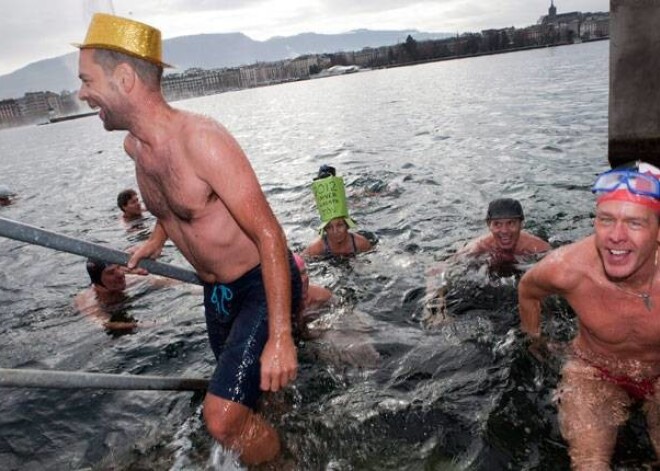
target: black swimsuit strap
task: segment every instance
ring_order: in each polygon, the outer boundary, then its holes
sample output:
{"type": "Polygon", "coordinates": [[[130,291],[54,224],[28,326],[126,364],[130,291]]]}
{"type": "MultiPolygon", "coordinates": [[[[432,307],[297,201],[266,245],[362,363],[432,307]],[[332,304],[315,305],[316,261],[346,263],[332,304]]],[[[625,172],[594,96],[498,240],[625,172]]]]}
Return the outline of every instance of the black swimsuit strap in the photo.
{"type": "Polygon", "coordinates": [[[324,233],[323,238],[322,238],[324,246],[325,254],[329,256],[330,255],[332,255],[332,252],[330,248],[327,236],[328,235],[324,233]]]}
{"type": "MultiPolygon", "coordinates": [[[[324,234],[322,238],[324,246],[325,254],[331,256],[329,255],[333,255],[333,253],[331,249],[328,241],[327,234],[324,234]]],[[[358,253],[356,242],[354,234],[349,232],[350,238],[351,236],[352,248],[352,254],[354,255],[358,253]]]]}

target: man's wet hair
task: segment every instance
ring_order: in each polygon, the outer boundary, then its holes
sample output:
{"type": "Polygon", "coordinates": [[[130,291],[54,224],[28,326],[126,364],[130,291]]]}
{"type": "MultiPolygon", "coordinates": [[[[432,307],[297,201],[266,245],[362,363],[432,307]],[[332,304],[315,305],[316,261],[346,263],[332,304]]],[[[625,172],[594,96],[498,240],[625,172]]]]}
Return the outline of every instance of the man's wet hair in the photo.
{"type": "Polygon", "coordinates": [[[140,78],[148,87],[152,91],[160,90],[163,68],[151,62],[116,51],[98,48],[94,50],[94,59],[96,63],[100,65],[106,74],[112,73],[119,64],[126,63],[132,67],[140,78]]]}
{"type": "Polygon", "coordinates": [[[524,220],[524,213],[521,205],[519,201],[511,198],[502,198],[491,201],[489,204],[486,217],[486,221],[488,222],[494,219],[517,219],[524,220]]]}
{"type": "Polygon", "coordinates": [[[109,265],[105,262],[99,259],[91,258],[87,259],[86,267],[91,283],[95,285],[104,286],[102,282],[102,273],[109,265]]]}
{"type": "Polygon", "coordinates": [[[137,195],[136,191],[132,189],[125,189],[118,194],[117,199],[117,204],[120,210],[124,213],[124,208],[128,203],[132,197],[137,195]]]}

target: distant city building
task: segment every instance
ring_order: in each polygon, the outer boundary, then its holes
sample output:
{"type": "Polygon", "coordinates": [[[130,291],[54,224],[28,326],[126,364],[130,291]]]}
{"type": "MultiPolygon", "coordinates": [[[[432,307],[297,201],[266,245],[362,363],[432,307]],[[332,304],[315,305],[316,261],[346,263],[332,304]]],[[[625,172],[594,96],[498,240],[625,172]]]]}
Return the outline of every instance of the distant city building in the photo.
{"type": "MultiPolygon", "coordinates": [[[[543,26],[551,28],[559,42],[566,42],[585,41],[609,37],[609,12],[604,12],[590,13],[572,12],[557,14],[557,9],[554,4],[554,0],[552,0],[547,15],[541,17],[537,23],[543,26]]],[[[547,29],[542,33],[547,35],[547,29]]]]}
{"type": "Polygon", "coordinates": [[[330,60],[324,55],[306,55],[295,59],[264,63],[258,63],[242,67],[210,70],[197,69],[189,69],[181,74],[168,74],[163,78],[162,87],[165,97],[169,100],[176,100],[240,89],[250,88],[291,81],[307,79],[314,73],[330,66],[330,60]]]}
{"type": "Polygon", "coordinates": [[[54,93],[50,92],[27,92],[23,98],[19,99],[19,104],[23,116],[29,119],[33,118],[37,119],[44,116],[48,116],[54,105],[59,112],[59,107],[56,99],[53,97],[54,93]]]}
{"type": "MultiPolygon", "coordinates": [[[[584,13],[578,12],[558,13],[554,0],[550,0],[548,14],[540,17],[536,24],[520,29],[513,28],[487,29],[478,33],[468,32],[448,38],[422,41],[417,41],[410,35],[399,44],[374,48],[368,47],[358,51],[347,51],[328,54],[311,54],[292,59],[227,68],[208,70],[193,67],[181,73],[166,74],[162,81],[163,94],[168,101],[172,101],[235,90],[319,77],[323,77],[354,72],[364,69],[402,65],[459,57],[489,54],[520,48],[549,46],[609,38],[609,12],[584,13]]],[[[60,95],[48,91],[27,93],[21,98],[0,101],[0,127],[47,122],[53,119],[77,114],[79,110],[89,111],[87,105],[80,102],[75,92],[64,91],[60,95]]]]}
{"type": "Polygon", "coordinates": [[[189,69],[181,74],[169,74],[163,77],[162,88],[164,96],[170,101],[217,93],[241,88],[240,79],[240,74],[238,68],[231,68],[229,69],[216,69],[212,70],[194,69],[189,69]]]}
{"type": "Polygon", "coordinates": [[[13,99],[0,100],[0,127],[7,126],[13,124],[19,124],[23,122],[21,110],[18,101],[13,99]]]}
{"type": "Polygon", "coordinates": [[[586,41],[589,40],[600,39],[609,37],[609,27],[610,23],[609,18],[609,13],[598,12],[596,13],[588,13],[583,16],[583,21],[581,27],[581,39],[586,41]]]}

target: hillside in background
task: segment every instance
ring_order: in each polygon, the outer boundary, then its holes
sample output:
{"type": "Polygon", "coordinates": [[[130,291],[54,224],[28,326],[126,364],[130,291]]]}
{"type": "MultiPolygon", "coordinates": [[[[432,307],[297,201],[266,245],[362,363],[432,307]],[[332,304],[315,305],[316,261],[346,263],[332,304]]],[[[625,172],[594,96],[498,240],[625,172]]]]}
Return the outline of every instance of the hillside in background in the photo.
{"type": "MultiPolygon", "coordinates": [[[[338,34],[326,34],[306,33],[288,37],[275,37],[265,41],[256,41],[241,33],[219,34],[205,34],[173,38],[163,41],[165,61],[176,66],[175,72],[181,72],[190,68],[210,69],[228,67],[281,60],[307,54],[360,50],[365,47],[379,47],[405,42],[408,35],[419,41],[449,37],[447,33],[422,33],[415,31],[381,31],[357,30],[348,33],[338,34]]],[[[25,92],[48,91],[59,93],[65,90],[76,90],[79,86],[77,75],[77,50],[72,53],[32,63],[12,73],[0,77],[0,99],[23,97],[25,92]]]]}

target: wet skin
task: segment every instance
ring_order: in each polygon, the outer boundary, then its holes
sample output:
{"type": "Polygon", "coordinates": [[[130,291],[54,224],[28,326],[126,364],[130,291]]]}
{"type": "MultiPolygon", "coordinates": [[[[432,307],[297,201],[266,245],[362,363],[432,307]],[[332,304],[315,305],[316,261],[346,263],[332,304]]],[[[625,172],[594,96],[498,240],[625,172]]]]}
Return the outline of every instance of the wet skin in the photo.
{"type": "Polygon", "coordinates": [[[518,242],[522,228],[522,221],[519,219],[495,219],[488,222],[488,227],[494,239],[496,245],[499,250],[506,251],[513,251],[518,242]]]}
{"type": "MultiPolygon", "coordinates": [[[[159,252],[168,236],[193,266],[201,279],[210,283],[235,281],[261,262],[268,309],[268,339],[260,356],[261,390],[277,391],[295,379],[297,371],[296,351],[291,332],[291,288],[286,239],[264,195],[248,160],[239,145],[226,129],[212,119],[172,108],[164,101],[159,87],[153,87],[142,81],[131,65],[122,62],[107,74],[94,59],[95,49],[81,49],[79,60],[79,76],[82,82],[78,97],[94,108],[100,108],[99,115],[106,130],[129,130],[124,142],[125,150],[135,163],[137,181],[146,206],[158,221],[149,241],[135,251],[128,266],[135,266],[141,258],[149,257],[159,252]]],[[[244,405],[226,400],[209,393],[204,401],[204,414],[208,430],[221,443],[239,453],[244,463],[255,464],[272,459],[279,452],[279,440],[275,431],[265,420],[244,405]]]]}
{"type": "Polygon", "coordinates": [[[660,278],[656,261],[659,231],[658,216],[647,206],[621,201],[608,201],[598,205],[593,235],[551,252],[524,275],[519,285],[519,305],[522,330],[533,338],[539,339],[541,335],[541,300],[552,294],[563,295],[578,317],[578,333],[572,344],[572,354],[564,366],[559,391],[560,424],[564,438],[568,441],[574,469],[609,469],[609,461],[615,445],[618,426],[626,420],[631,399],[626,391],[613,381],[605,378],[596,366],[606,369],[609,375],[629,378],[633,381],[648,379],[654,382],[652,394],[645,398],[644,404],[650,436],[656,450],[660,452],[660,390],[656,379],[660,374],[660,278]],[[645,300],[640,294],[648,295],[650,302],[645,300]]]}
{"type": "MultiPolygon", "coordinates": [[[[328,246],[332,255],[353,255],[354,251],[352,238],[354,238],[357,252],[365,252],[372,248],[371,242],[365,237],[357,233],[351,234],[349,230],[348,225],[343,218],[334,218],[324,227],[324,232],[327,237],[328,246]]],[[[323,238],[318,238],[302,253],[306,256],[318,256],[325,255],[326,250],[323,238]]]]}
{"type": "Polygon", "coordinates": [[[122,208],[123,214],[124,219],[129,220],[137,219],[142,217],[142,208],[140,200],[137,195],[133,195],[128,201],[122,208]]]}
{"type": "Polygon", "coordinates": [[[117,265],[112,264],[104,269],[101,276],[101,281],[103,286],[107,290],[111,292],[122,292],[126,287],[126,282],[125,269],[117,265]]]}

